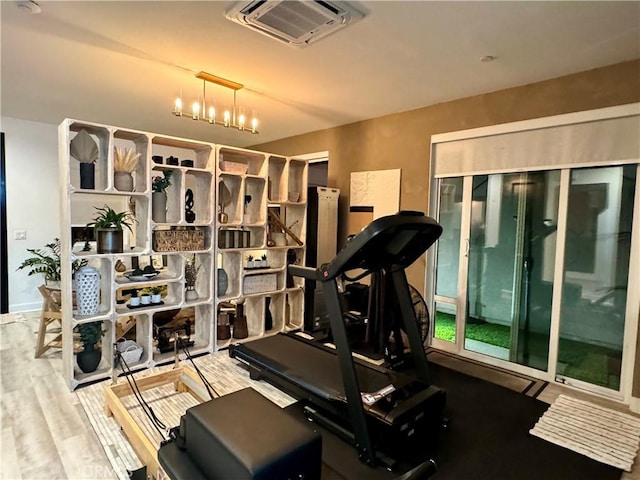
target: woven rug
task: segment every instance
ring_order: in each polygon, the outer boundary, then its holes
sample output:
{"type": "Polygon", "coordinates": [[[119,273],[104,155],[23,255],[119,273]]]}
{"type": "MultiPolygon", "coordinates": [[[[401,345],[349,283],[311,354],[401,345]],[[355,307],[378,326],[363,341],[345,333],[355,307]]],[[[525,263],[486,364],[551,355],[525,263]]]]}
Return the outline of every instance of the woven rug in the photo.
{"type": "Polygon", "coordinates": [[[640,442],[640,418],[610,409],[585,401],[566,396],[561,394],[530,431],[532,435],[581,454],[598,461],[630,472],[634,461],[637,454],[640,442]]]}
{"type": "MultiPolygon", "coordinates": [[[[104,406],[104,388],[111,383],[107,381],[80,388],[76,393],[100,442],[113,469],[113,476],[120,480],[130,479],[128,472],[140,468],[142,464],[116,420],[112,417],[106,417],[104,406]]],[[[248,370],[242,367],[238,361],[230,358],[226,350],[210,355],[206,355],[195,359],[195,363],[219,395],[225,395],[250,386],[282,408],[292,404],[295,400],[266,382],[255,382],[250,380],[248,370]]],[[[176,392],[171,384],[143,391],[143,397],[151,406],[158,417],[169,427],[179,425],[180,418],[188,408],[198,403],[190,394],[176,392]]],[[[159,446],[162,439],[142,410],[133,395],[122,398],[123,403],[151,442],[159,446]]],[[[172,369],[174,365],[167,365],[136,373],[134,378],[139,379],[149,375],[172,369]]],[[[186,366],[190,366],[188,362],[182,362],[186,366]]],[[[126,381],[120,377],[119,382],[126,381]]]]}

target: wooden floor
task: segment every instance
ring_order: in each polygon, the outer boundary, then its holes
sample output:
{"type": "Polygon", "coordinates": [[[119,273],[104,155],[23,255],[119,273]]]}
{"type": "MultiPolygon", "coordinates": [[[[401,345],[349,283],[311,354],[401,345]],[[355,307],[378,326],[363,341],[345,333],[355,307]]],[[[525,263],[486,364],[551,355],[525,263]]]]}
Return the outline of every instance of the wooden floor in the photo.
{"type": "MultiPolygon", "coordinates": [[[[61,353],[52,350],[39,359],[34,358],[38,313],[22,314],[0,315],[0,398],[1,402],[0,469],[0,479],[116,479],[115,474],[83,409],[76,394],[69,391],[62,377],[61,353]]],[[[444,356],[437,358],[439,363],[496,383],[512,385],[523,380],[498,370],[444,356]]],[[[565,387],[552,385],[545,388],[538,398],[550,403],[561,393],[567,393],[594,401],[593,397],[570,390],[565,387]]],[[[636,461],[633,472],[622,474],[622,480],[640,480],[640,462],[636,461]]],[[[599,403],[616,408],[621,406],[599,399],[594,399],[599,403]]]]}

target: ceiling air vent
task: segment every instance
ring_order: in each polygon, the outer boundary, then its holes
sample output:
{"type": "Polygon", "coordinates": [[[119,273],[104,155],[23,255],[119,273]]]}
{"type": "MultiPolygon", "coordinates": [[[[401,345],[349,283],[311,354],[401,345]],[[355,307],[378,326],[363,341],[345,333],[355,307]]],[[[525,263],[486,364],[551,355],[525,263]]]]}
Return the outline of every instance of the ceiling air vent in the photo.
{"type": "Polygon", "coordinates": [[[228,19],[288,44],[302,47],[310,44],[350,24],[363,18],[363,14],[352,8],[344,2],[332,3],[325,1],[267,0],[257,0],[249,3],[237,2],[225,15],[228,19]]]}

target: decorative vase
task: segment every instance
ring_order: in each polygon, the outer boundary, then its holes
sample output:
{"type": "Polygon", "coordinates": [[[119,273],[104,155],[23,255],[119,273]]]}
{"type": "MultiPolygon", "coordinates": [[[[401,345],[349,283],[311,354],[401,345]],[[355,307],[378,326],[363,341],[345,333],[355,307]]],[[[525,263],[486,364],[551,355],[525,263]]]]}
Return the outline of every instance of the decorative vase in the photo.
{"type": "Polygon", "coordinates": [[[166,223],[166,211],[167,197],[166,192],[153,192],[152,197],[152,218],[155,223],[166,223]]]}
{"type": "Polygon", "coordinates": [[[227,340],[231,338],[231,332],[229,320],[229,316],[227,312],[219,312],[217,320],[217,340],[227,340]]]}
{"type": "Polygon", "coordinates": [[[217,268],[217,284],[218,296],[223,296],[227,292],[228,286],[228,276],[225,270],[221,268],[217,268]]]}
{"type": "Polygon", "coordinates": [[[123,253],[124,235],[123,231],[115,228],[107,228],[103,229],[96,229],[97,241],[97,253],[123,253]]]}
{"type": "Polygon", "coordinates": [[[248,337],[248,330],[247,319],[243,311],[243,304],[238,304],[236,308],[237,313],[234,322],[233,334],[233,338],[238,339],[243,339],[248,337]]]}
{"type": "Polygon", "coordinates": [[[192,286],[191,289],[188,286],[187,289],[185,293],[185,298],[187,301],[191,301],[196,300],[199,298],[198,294],[194,288],[192,286]]]}
{"type": "Polygon", "coordinates": [[[92,163],[80,162],[80,189],[95,189],[95,164],[91,162],[92,163]]]}
{"type": "Polygon", "coordinates": [[[82,372],[87,373],[94,372],[97,368],[101,360],[101,350],[96,350],[93,345],[84,345],[84,350],[79,352],[77,355],[77,363],[82,372]]]}
{"type": "Polygon", "coordinates": [[[116,190],[123,191],[133,191],[133,178],[131,173],[123,171],[116,171],[114,174],[114,186],[116,190]]]}
{"type": "Polygon", "coordinates": [[[265,297],[265,331],[268,331],[272,330],[273,326],[273,319],[271,311],[270,312],[271,297],[265,297]]]}
{"type": "Polygon", "coordinates": [[[77,309],[78,315],[85,316],[89,316],[98,314],[100,301],[100,276],[99,272],[96,268],[89,266],[84,266],[76,273],[77,291],[77,309]]]}

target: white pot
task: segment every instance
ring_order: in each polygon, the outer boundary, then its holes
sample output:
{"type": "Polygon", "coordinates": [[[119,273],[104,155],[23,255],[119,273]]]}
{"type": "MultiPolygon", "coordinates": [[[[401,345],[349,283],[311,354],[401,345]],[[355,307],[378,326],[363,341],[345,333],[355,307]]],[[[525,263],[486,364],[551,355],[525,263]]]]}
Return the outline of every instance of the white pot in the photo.
{"type": "Polygon", "coordinates": [[[161,298],[161,294],[155,294],[151,295],[151,303],[156,304],[160,303],[162,301],[161,298]]]}
{"type": "Polygon", "coordinates": [[[140,297],[140,301],[142,305],[149,305],[151,302],[151,296],[149,295],[143,295],[140,297]]]}

